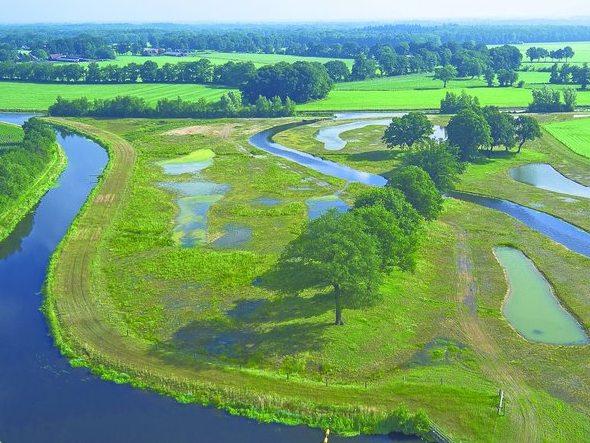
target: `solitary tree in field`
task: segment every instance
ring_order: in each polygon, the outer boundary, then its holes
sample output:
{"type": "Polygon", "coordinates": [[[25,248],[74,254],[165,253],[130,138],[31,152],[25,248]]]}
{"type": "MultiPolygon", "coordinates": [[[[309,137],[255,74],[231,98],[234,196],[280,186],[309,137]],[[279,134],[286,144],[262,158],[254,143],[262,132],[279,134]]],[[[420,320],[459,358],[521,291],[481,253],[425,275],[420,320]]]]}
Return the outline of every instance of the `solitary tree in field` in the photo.
{"type": "Polygon", "coordinates": [[[375,294],[381,278],[381,269],[382,261],[377,240],[373,235],[369,234],[363,221],[352,213],[339,213],[331,211],[321,217],[309,223],[308,227],[301,235],[288,245],[280,260],[283,264],[297,270],[297,274],[307,282],[306,287],[332,287],[335,307],[335,325],[343,325],[342,311],[345,303],[354,297],[369,297],[375,294]]]}
{"type": "Polygon", "coordinates": [[[449,64],[447,65],[435,68],[434,79],[443,81],[443,87],[446,88],[449,81],[454,79],[457,77],[458,73],[457,69],[452,65],[449,64]]]}
{"type": "Polygon", "coordinates": [[[412,112],[400,117],[394,117],[385,132],[382,139],[390,149],[397,146],[409,147],[418,141],[427,139],[433,132],[433,125],[424,113],[416,112],[412,112]]]}
{"type": "Polygon", "coordinates": [[[531,141],[535,139],[540,138],[542,134],[538,121],[534,118],[530,116],[519,116],[516,120],[516,134],[519,140],[518,151],[516,152],[520,152],[522,147],[527,141],[531,141]]]}

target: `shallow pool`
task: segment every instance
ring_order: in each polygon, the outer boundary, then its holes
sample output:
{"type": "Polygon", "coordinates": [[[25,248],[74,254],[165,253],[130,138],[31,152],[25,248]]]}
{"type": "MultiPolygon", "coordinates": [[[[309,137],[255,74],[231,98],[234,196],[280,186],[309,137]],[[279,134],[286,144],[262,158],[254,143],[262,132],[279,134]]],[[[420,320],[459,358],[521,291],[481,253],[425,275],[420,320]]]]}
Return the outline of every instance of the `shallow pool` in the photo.
{"type": "Polygon", "coordinates": [[[308,219],[313,220],[320,217],[331,209],[335,209],[339,212],[347,212],[350,208],[348,204],[339,198],[335,196],[327,196],[325,197],[311,198],[305,201],[308,209],[308,219]]]}
{"type": "Polygon", "coordinates": [[[173,233],[174,240],[183,247],[192,247],[196,245],[205,243],[207,239],[207,215],[211,206],[225,195],[229,189],[228,185],[215,183],[204,179],[201,172],[213,164],[213,153],[208,150],[201,150],[184,157],[188,159],[199,157],[203,159],[199,161],[191,161],[183,162],[176,159],[159,163],[167,175],[174,175],[191,174],[193,179],[185,182],[166,182],[159,184],[164,188],[178,195],[177,202],[179,210],[175,222],[173,233]]]}
{"type": "Polygon", "coordinates": [[[506,318],[510,323],[522,336],[531,341],[559,345],[575,345],[586,344],[590,342],[589,338],[585,330],[577,321],[560,303],[548,282],[532,261],[519,250],[511,247],[495,247],[493,252],[506,273],[509,288],[507,297],[503,306],[503,312],[506,318]]]}
{"type": "Polygon", "coordinates": [[[570,179],[560,173],[549,164],[535,163],[537,164],[529,164],[517,167],[510,170],[510,176],[517,181],[542,189],[554,192],[585,198],[590,198],[590,187],[585,186],[570,179]]]}

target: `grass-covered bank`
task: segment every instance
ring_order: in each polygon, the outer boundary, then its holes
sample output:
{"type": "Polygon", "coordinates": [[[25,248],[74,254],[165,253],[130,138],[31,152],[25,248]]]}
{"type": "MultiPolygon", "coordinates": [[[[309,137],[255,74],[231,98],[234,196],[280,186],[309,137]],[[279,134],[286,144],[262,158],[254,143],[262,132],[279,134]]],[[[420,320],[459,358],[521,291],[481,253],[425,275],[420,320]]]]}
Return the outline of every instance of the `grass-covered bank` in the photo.
{"type": "Polygon", "coordinates": [[[57,143],[53,142],[34,151],[23,146],[23,131],[21,127],[14,125],[0,123],[0,170],[2,174],[0,181],[0,186],[2,193],[0,200],[0,241],[4,240],[12,231],[21,219],[38,203],[41,198],[54,184],[66,165],[67,159],[62,149],[57,143]]]}
{"type": "MultiPolygon", "coordinates": [[[[82,123],[58,120],[98,140],[110,150],[111,161],[99,184],[53,259],[47,288],[46,312],[59,346],[74,364],[87,366],[106,378],[164,392],[184,401],[208,404],[265,421],[328,426],[342,433],[405,431],[419,433],[427,421],[414,412],[422,410],[454,439],[471,441],[516,440],[532,437],[577,439],[588,431],[583,393],[571,391],[556,374],[560,370],[584,379],[583,369],[572,367],[571,353],[577,361],[587,357],[587,351],[529,347],[504,324],[499,308],[506,290],[501,269],[491,253],[482,252],[483,262],[478,262],[475,313],[463,301],[464,287],[463,250],[487,250],[500,229],[502,241],[545,250],[531,255],[549,275],[564,269],[556,264],[566,259],[571,270],[587,264],[580,257],[562,250],[507,217],[463,203],[448,204],[443,218],[426,226],[415,274],[391,273],[380,290],[382,296],[374,305],[353,306],[345,310],[346,327],[332,328],[331,296],[322,290],[288,295],[274,289],[271,270],[284,245],[300,231],[307,217],[307,199],[336,195],[349,202],[361,186],[349,186],[251,148],[246,141],[252,133],[285,122],[280,120],[165,121],[147,120],[88,120],[82,123]],[[187,155],[199,149],[211,149],[215,155],[201,177],[208,182],[227,185],[227,193],[210,207],[205,245],[185,249],[174,243],[173,232],[178,208],[175,195],[162,189],[160,182],[191,182],[191,176],[166,177],[158,163],[187,155]],[[230,222],[251,228],[251,240],[240,246],[221,250],[214,245],[230,222]],[[498,416],[495,409],[499,386],[511,393],[506,416],[498,416]],[[549,360],[556,362],[548,380],[535,378],[549,360]],[[531,376],[510,369],[529,363],[531,376]],[[531,411],[530,404],[537,405],[531,425],[522,422],[531,411]],[[260,203],[262,197],[279,201],[269,206],[260,203]],[[481,232],[487,233],[485,242],[478,243],[481,232]]],[[[585,276],[576,276],[560,288],[583,319],[583,300],[573,285],[583,286],[585,276]]]]}

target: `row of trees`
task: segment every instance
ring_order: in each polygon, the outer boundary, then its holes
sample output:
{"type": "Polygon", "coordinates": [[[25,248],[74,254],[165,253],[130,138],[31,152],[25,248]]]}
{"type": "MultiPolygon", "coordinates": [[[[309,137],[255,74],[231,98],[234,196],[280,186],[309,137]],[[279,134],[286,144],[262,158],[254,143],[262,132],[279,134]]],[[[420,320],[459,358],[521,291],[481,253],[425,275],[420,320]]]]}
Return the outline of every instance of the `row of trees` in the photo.
{"type": "Polygon", "coordinates": [[[342,314],[343,307],[366,303],[379,297],[379,287],[384,275],[394,269],[410,272],[415,269],[417,249],[421,238],[423,221],[436,219],[442,210],[443,200],[442,194],[453,190],[464,167],[459,158],[459,150],[443,140],[430,140],[434,128],[424,113],[410,113],[402,117],[393,118],[383,137],[390,148],[405,148],[400,165],[393,170],[385,187],[366,191],[357,197],[352,210],[346,213],[332,211],[309,223],[300,236],[290,243],[279,260],[280,276],[289,276],[285,287],[290,293],[309,288],[320,288],[330,287],[334,297],[335,325],[344,324],[342,314]]]}
{"type": "Polygon", "coordinates": [[[566,46],[560,49],[554,50],[548,50],[542,47],[529,47],[526,52],[526,56],[528,57],[531,62],[542,60],[549,58],[553,60],[566,60],[573,58],[575,54],[574,50],[570,46],[566,46]]]}
{"type": "Polygon", "coordinates": [[[167,63],[160,67],[156,62],[149,60],[142,64],[132,63],[122,66],[112,64],[101,66],[94,62],[86,66],[75,63],[63,64],[28,62],[26,63],[0,62],[0,79],[42,82],[97,83],[133,83],[141,81],[147,83],[185,83],[220,84],[235,87],[239,87],[256,75],[256,66],[251,62],[228,62],[222,65],[214,66],[209,59],[203,59],[193,62],[167,63]]]}
{"type": "Polygon", "coordinates": [[[34,117],[23,125],[24,135],[22,141],[15,146],[0,150],[0,213],[16,200],[33,183],[44,170],[50,155],[51,149],[56,143],[55,133],[50,127],[34,117]]]}
{"type": "Polygon", "coordinates": [[[423,220],[436,218],[442,207],[442,196],[427,172],[413,164],[414,158],[408,156],[403,164],[393,172],[387,186],[370,190],[358,196],[351,211],[343,213],[332,210],[308,224],[302,233],[288,245],[280,258],[278,266],[283,276],[288,276],[283,287],[291,293],[305,289],[330,287],[334,297],[335,325],[344,325],[342,313],[344,307],[362,303],[369,303],[379,296],[379,287],[384,275],[394,269],[414,271],[423,220]]]}
{"type": "Polygon", "coordinates": [[[552,65],[550,72],[550,77],[549,82],[555,84],[579,84],[584,91],[590,83],[590,69],[587,63],[585,63],[581,66],[566,64],[559,66],[556,64],[552,65]]]}
{"type": "Polygon", "coordinates": [[[394,47],[409,45],[410,49],[426,45],[436,47],[448,42],[474,41],[478,43],[501,44],[516,42],[534,42],[590,40],[590,27],[570,24],[482,24],[408,24],[399,23],[386,25],[353,25],[346,27],[337,24],[307,25],[174,25],[165,24],[135,25],[112,25],[96,24],[72,25],[0,26],[0,42],[13,50],[18,50],[24,45],[32,49],[45,49],[49,52],[60,52],[66,54],[90,54],[94,48],[114,48],[120,53],[131,52],[139,55],[146,46],[187,51],[204,50],[274,53],[282,53],[337,58],[353,58],[377,45],[384,44],[394,47]]]}
{"type": "MultiPolygon", "coordinates": [[[[475,158],[483,148],[489,156],[495,147],[503,146],[507,150],[516,146],[519,153],[525,142],[533,140],[541,136],[540,128],[535,118],[528,116],[521,116],[515,117],[492,106],[480,107],[477,99],[466,95],[456,97],[455,101],[462,104],[450,120],[446,130],[448,146],[446,150],[453,153],[462,161],[469,161],[475,158]]],[[[384,133],[383,140],[389,148],[411,148],[417,144],[425,144],[433,132],[433,125],[424,113],[414,112],[400,117],[395,117],[384,133]]],[[[435,172],[430,174],[442,190],[447,191],[451,189],[451,183],[442,181],[435,172]]],[[[431,157],[436,158],[436,164],[448,164],[448,160],[441,156],[435,156],[431,152],[431,157]]],[[[428,164],[423,164],[424,169],[428,170],[428,164]]]]}
{"type": "Polygon", "coordinates": [[[574,88],[565,88],[562,90],[549,89],[546,85],[544,88],[532,90],[533,99],[527,108],[531,112],[543,113],[550,112],[573,112],[575,109],[577,101],[577,94],[574,88]]]}
{"type": "Polygon", "coordinates": [[[284,100],[288,97],[297,102],[304,102],[325,97],[332,87],[332,80],[325,65],[315,62],[298,61],[292,64],[283,62],[273,65],[268,65],[257,69],[252,62],[230,62],[215,67],[208,58],[196,61],[173,64],[167,63],[160,68],[156,62],[149,60],[141,64],[131,63],[125,66],[109,65],[101,67],[95,63],[90,63],[87,67],[77,64],[22,63],[6,62],[0,63],[0,79],[43,82],[55,81],[73,83],[81,82],[94,84],[101,83],[133,83],[137,82],[152,83],[156,82],[173,83],[217,84],[240,88],[244,97],[252,104],[261,96],[269,98],[277,96],[284,100]]]}
{"type": "Polygon", "coordinates": [[[350,80],[362,80],[378,76],[387,76],[400,75],[419,72],[430,72],[435,71],[435,78],[443,80],[445,88],[448,81],[458,77],[479,77],[483,75],[505,78],[504,72],[514,72],[519,69],[522,61],[522,55],[516,47],[508,45],[501,46],[489,49],[483,44],[464,43],[460,44],[447,44],[433,48],[429,46],[416,48],[402,46],[395,49],[390,46],[382,45],[371,48],[368,54],[360,54],[355,60],[350,76],[350,80]]]}
{"type": "Polygon", "coordinates": [[[59,96],[54,104],[49,107],[48,114],[54,116],[82,117],[86,116],[120,118],[134,117],[141,118],[210,118],[233,117],[281,117],[293,115],[295,111],[294,103],[288,97],[284,100],[279,97],[275,97],[271,99],[261,96],[252,104],[244,103],[240,94],[236,92],[229,92],[221,97],[218,102],[208,102],[202,98],[193,102],[185,101],[180,98],[174,99],[162,99],[158,101],[155,107],[150,106],[143,98],[128,96],[121,96],[111,99],[98,99],[91,101],[84,97],[78,99],[68,100],[59,96]]]}

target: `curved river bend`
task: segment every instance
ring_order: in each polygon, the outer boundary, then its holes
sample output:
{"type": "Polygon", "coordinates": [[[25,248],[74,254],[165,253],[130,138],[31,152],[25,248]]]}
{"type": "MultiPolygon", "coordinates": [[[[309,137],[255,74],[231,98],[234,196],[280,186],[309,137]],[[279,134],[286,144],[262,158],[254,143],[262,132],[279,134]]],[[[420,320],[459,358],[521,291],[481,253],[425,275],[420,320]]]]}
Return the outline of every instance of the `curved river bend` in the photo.
{"type": "MultiPolygon", "coordinates": [[[[520,221],[530,228],[548,237],[575,252],[590,257],[590,233],[579,228],[563,220],[540,211],[505,200],[465,193],[453,192],[452,197],[500,211],[520,221]]],[[[286,147],[272,140],[273,135],[296,126],[310,122],[303,122],[275,127],[256,134],[250,138],[250,144],[262,150],[289,160],[319,172],[351,182],[357,182],[372,186],[383,186],[388,182],[384,177],[359,171],[346,166],[286,147]]]]}
{"type": "MultiPolygon", "coordinates": [[[[98,379],[83,368],[72,368],[55,347],[39,308],[42,301],[41,291],[49,258],[92,189],[107,162],[107,155],[99,145],[83,137],[63,134],[57,137],[68,157],[68,166],[60,178],[58,186],[47,193],[38,205],[0,246],[0,396],[0,441],[5,442],[157,442],[189,442],[212,443],[228,442],[277,443],[321,442],[324,434],[320,431],[301,426],[295,427],[261,424],[245,418],[230,416],[222,411],[193,405],[181,405],[171,398],[98,379]]],[[[330,442],[392,442],[388,437],[371,436],[346,439],[332,436],[330,442]]],[[[0,120],[20,124],[29,116],[0,113],[0,120]]]]}

